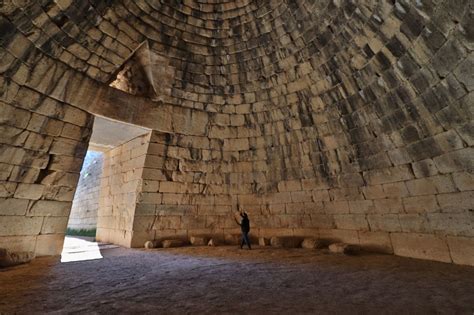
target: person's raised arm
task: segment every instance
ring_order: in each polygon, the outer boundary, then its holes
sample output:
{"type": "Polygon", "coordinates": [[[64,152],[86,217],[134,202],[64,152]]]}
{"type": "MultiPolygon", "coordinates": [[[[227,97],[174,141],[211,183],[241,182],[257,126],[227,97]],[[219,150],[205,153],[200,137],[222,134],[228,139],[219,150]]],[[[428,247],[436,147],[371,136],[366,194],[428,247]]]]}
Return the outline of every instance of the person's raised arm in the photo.
{"type": "Polygon", "coordinates": [[[235,214],[233,214],[234,219],[236,223],[240,226],[241,224],[237,219],[235,216],[235,214]]]}

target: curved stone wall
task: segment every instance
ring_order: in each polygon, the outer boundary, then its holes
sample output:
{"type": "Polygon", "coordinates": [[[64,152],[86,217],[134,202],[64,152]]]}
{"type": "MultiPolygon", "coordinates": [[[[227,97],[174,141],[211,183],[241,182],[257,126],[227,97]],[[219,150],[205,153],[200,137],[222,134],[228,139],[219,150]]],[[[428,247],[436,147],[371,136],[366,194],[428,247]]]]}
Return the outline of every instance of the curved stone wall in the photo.
{"type": "Polygon", "coordinates": [[[473,168],[473,5],[467,1],[252,1],[248,0],[232,1],[69,1],[8,1],[2,9],[2,74],[8,91],[20,85],[20,90],[37,93],[93,113],[145,126],[169,135],[156,143],[156,153],[150,153],[150,188],[142,194],[154,196],[137,202],[147,204],[146,212],[161,219],[143,219],[142,229],[148,231],[146,237],[188,233],[225,233],[233,231],[231,212],[240,204],[250,212],[254,232],[259,235],[306,234],[358,243],[367,247],[407,256],[468,264],[474,261],[473,168]],[[145,40],[149,46],[148,61],[140,61],[150,85],[159,93],[147,96],[134,96],[106,87],[128,61],[145,40]],[[170,205],[185,205],[187,210],[179,215],[170,214],[170,205]]]}

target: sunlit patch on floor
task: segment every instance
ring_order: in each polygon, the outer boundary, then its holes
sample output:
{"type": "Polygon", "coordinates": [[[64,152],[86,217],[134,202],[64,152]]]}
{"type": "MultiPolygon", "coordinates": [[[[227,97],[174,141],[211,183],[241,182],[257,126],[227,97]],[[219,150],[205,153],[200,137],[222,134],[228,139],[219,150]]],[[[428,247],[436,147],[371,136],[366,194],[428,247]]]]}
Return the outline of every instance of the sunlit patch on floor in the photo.
{"type": "Polygon", "coordinates": [[[101,252],[102,249],[118,247],[111,244],[98,243],[94,241],[93,242],[93,238],[81,237],[76,237],[66,236],[61,257],[61,262],[87,261],[88,260],[100,259],[103,258],[101,252]]]}

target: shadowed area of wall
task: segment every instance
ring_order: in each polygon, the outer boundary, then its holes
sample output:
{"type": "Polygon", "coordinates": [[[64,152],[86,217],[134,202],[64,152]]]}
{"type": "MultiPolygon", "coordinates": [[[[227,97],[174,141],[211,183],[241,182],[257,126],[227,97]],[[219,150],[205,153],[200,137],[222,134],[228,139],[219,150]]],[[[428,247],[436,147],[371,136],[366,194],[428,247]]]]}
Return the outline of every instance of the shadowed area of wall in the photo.
{"type": "Polygon", "coordinates": [[[405,256],[474,265],[473,158],[473,5],[468,1],[317,1],[303,0],[247,1],[151,1],[9,1],[1,8],[0,73],[2,124],[1,179],[3,204],[0,223],[19,227],[0,234],[2,239],[26,235],[42,235],[41,226],[47,220],[31,211],[38,202],[60,202],[45,192],[57,183],[39,175],[55,172],[58,159],[69,162],[58,171],[76,175],[72,190],[76,187],[78,170],[72,161],[82,162],[87,137],[78,135],[88,128],[89,112],[155,130],[144,162],[140,188],[134,202],[147,214],[135,221],[144,232],[141,239],[185,236],[191,233],[222,234],[237,232],[230,216],[240,203],[249,213],[255,235],[307,235],[359,244],[368,248],[405,256]],[[34,170],[28,178],[19,176],[18,169],[34,170]],[[67,137],[68,150],[55,148],[67,137]],[[41,190],[33,194],[21,194],[25,188],[41,190]],[[38,220],[34,234],[29,226],[31,220],[38,220]],[[54,133],[47,128],[47,123],[57,126],[54,133]]]}

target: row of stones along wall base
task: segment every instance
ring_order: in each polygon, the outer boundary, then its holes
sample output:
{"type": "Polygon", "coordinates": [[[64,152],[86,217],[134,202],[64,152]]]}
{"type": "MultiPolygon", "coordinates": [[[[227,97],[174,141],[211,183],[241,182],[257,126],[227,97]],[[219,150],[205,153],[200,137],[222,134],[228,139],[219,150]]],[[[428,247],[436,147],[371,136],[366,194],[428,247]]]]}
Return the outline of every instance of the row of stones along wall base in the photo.
{"type": "MultiPolygon", "coordinates": [[[[262,247],[266,246],[270,246],[278,248],[301,248],[315,250],[323,250],[327,248],[330,252],[334,253],[351,255],[355,255],[359,254],[361,250],[360,246],[338,242],[332,243],[328,240],[324,240],[311,238],[295,237],[290,237],[273,237],[269,239],[262,237],[258,239],[258,245],[262,247]]],[[[205,246],[240,245],[240,239],[239,235],[226,235],[226,237],[224,238],[208,236],[191,236],[189,240],[179,239],[168,239],[161,241],[146,241],[143,248],[150,249],[162,247],[163,248],[180,247],[188,245],[197,246],[205,246]]]]}

